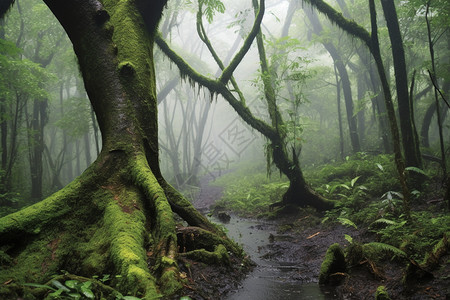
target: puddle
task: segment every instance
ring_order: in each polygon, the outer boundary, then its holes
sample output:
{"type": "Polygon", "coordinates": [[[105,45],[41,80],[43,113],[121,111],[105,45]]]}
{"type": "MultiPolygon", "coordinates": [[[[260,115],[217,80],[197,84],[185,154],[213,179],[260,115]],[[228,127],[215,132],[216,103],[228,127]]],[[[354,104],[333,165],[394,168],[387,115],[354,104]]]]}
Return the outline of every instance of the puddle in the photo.
{"type": "MultiPolygon", "coordinates": [[[[300,267],[298,261],[288,261],[282,257],[277,257],[277,253],[268,255],[267,245],[270,244],[270,235],[277,235],[275,228],[273,224],[231,217],[230,222],[222,225],[228,230],[227,235],[241,245],[245,251],[257,265],[254,269],[243,281],[240,287],[237,291],[231,292],[223,299],[230,300],[255,299],[287,300],[294,299],[339,299],[335,294],[333,290],[325,290],[312,280],[310,275],[302,276],[305,270],[300,267]]],[[[218,220],[213,219],[214,222],[219,223],[218,220]]]]}

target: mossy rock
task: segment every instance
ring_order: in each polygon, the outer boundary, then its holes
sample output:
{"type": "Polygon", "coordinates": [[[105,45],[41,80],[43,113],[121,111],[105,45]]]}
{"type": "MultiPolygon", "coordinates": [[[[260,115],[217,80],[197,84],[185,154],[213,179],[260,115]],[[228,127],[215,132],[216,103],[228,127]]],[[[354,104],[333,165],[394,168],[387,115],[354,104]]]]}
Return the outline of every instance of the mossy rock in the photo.
{"type": "Polygon", "coordinates": [[[385,286],[379,286],[376,291],[375,294],[375,300],[389,300],[392,298],[390,298],[386,289],[385,286]]]}
{"type": "Polygon", "coordinates": [[[323,262],[322,263],[319,276],[319,284],[330,285],[336,285],[340,283],[343,278],[343,276],[346,271],[346,265],[344,253],[342,249],[338,243],[335,243],[330,246],[327,251],[323,262]]]}

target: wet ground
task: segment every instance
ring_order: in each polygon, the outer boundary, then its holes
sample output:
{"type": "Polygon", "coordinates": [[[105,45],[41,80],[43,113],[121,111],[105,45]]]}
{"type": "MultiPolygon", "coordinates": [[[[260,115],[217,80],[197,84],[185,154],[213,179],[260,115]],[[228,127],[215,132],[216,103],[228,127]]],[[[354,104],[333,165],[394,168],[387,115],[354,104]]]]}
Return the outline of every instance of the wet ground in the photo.
{"type": "Polygon", "coordinates": [[[232,292],[224,298],[229,300],[248,299],[287,299],[338,299],[332,290],[321,290],[317,282],[318,274],[318,270],[311,271],[311,264],[304,260],[301,247],[292,247],[292,243],[300,244],[292,236],[286,235],[277,235],[277,224],[265,223],[254,220],[248,220],[232,217],[229,223],[224,225],[228,230],[228,236],[241,244],[245,251],[257,265],[246,277],[242,282],[238,290],[232,292]]]}
{"type": "MultiPolygon", "coordinates": [[[[320,267],[327,249],[332,243],[338,243],[343,246],[349,245],[343,235],[349,235],[355,240],[363,243],[374,240],[369,233],[340,225],[325,227],[316,221],[318,217],[305,212],[301,214],[295,214],[274,222],[238,218],[234,216],[224,223],[213,217],[213,222],[220,223],[227,229],[227,235],[242,246],[251,259],[256,264],[249,273],[244,266],[241,270],[238,265],[232,268],[201,266],[194,265],[185,269],[191,282],[196,286],[189,295],[194,299],[223,299],[227,300],[254,299],[286,300],[295,299],[373,299],[376,288],[381,285],[385,285],[390,293],[392,299],[450,299],[449,263],[435,272],[435,278],[424,282],[419,282],[407,292],[400,283],[404,266],[388,260],[378,267],[382,274],[381,277],[373,273],[368,265],[362,265],[352,269],[351,273],[340,286],[333,288],[325,288],[317,284],[320,267]],[[279,230],[286,227],[298,229],[295,231],[279,230]]],[[[207,185],[215,176],[210,174],[201,180],[200,192],[194,204],[202,213],[207,214],[214,203],[221,195],[221,189],[207,185]]],[[[448,261],[448,254],[442,261],[448,261]]]]}

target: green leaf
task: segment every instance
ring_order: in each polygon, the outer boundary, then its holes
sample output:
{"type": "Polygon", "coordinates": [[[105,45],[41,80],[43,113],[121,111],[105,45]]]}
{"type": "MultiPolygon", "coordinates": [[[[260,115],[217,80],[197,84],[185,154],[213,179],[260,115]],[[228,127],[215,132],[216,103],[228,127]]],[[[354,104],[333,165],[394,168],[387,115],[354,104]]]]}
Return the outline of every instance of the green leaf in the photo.
{"type": "Polygon", "coordinates": [[[67,280],[65,283],[66,286],[70,288],[75,289],[76,287],[80,282],[76,280],[67,280]]]}
{"type": "Polygon", "coordinates": [[[405,170],[408,171],[412,171],[423,175],[428,177],[428,175],[421,169],[416,167],[410,166],[412,167],[406,167],[405,170]]]}
{"type": "Polygon", "coordinates": [[[344,237],[350,244],[353,243],[353,238],[350,236],[346,234],[345,233],[344,237]]]}
{"type": "Polygon", "coordinates": [[[346,218],[340,217],[338,217],[337,220],[343,225],[347,226],[351,226],[355,228],[356,230],[357,228],[357,227],[355,223],[350,220],[346,218]]]}
{"type": "Polygon", "coordinates": [[[374,224],[383,224],[390,225],[394,225],[398,224],[394,221],[387,219],[383,218],[379,218],[381,219],[378,219],[373,222],[372,223],[369,227],[373,225],[374,224]]]}
{"type": "Polygon", "coordinates": [[[86,297],[90,299],[94,299],[95,297],[94,293],[87,287],[82,285],[80,291],[81,289],[82,294],[86,297]]]}
{"type": "Polygon", "coordinates": [[[403,251],[391,245],[383,243],[377,242],[372,242],[367,244],[366,244],[362,247],[369,247],[376,251],[381,252],[381,251],[388,252],[401,257],[407,257],[407,254],[403,251]]]}
{"type": "Polygon", "coordinates": [[[82,286],[83,287],[90,288],[92,284],[92,282],[91,281],[87,281],[83,283],[82,286]]]}
{"type": "Polygon", "coordinates": [[[142,299],[132,296],[124,296],[123,299],[126,300],[140,300],[142,299]]]}
{"type": "Polygon", "coordinates": [[[321,224],[322,224],[329,220],[329,219],[328,215],[327,217],[325,217],[321,220],[321,224]]]}
{"type": "Polygon", "coordinates": [[[57,288],[60,290],[67,292],[70,292],[70,289],[62,284],[62,283],[57,280],[53,280],[51,283],[57,288]]]}
{"type": "Polygon", "coordinates": [[[350,183],[351,187],[355,187],[354,186],[356,182],[360,177],[361,176],[356,176],[358,177],[353,178],[350,183]]]}
{"type": "Polygon", "coordinates": [[[382,171],[384,171],[384,169],[382,165],[378,163],[376,163],[377,167],[382,171]]]}
{"type": "Polygon", "coordinates": [[[78,293],[74,292],[72,293],[68,293],[68,297],[69,296],[72,298],[77,299],[81,299],[81,295],[78,293]]]}
{"type": "Polygon", "coordinates": [[[49,294],[51,296],[55,297],[59,297],[64,291],[63,289],[58,289],[58,290],[54,292],[49,294]]]}

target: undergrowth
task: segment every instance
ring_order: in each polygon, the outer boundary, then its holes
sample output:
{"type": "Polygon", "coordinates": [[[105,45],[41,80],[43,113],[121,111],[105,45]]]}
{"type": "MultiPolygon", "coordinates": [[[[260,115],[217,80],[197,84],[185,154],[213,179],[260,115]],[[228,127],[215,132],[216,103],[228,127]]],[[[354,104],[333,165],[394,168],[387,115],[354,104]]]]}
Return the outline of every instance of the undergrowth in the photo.
{"type": "Polygon", "coordinates": [[[274,213],[269,210],[270,205],[281,200],[289,185],[289,181],[284,177],[273,175],[268,179],[265,165],[262,164],[258,166],[253,166],[247,165],[236,170],[235,172],[229,173],[217,179],[211,185],[220,186],[224,188],[223,196],[215,205],[216,210],[224,209],[229,210],[238,215],[248,217],[268,217],[274,213]]]}
{"type": "MultiPolygon", "coordinates": [[[[402,198],[392,155],[381,155],[373,156],[362,152],[350,157],[347,157],[345,161],[305,170],[305,177],[312,187],[326,198],[334,200],[338,203],[335,208],[326,212],[321,222],[330,226],[338,223],[360,229],[366,229],[373,237],[373,241],[391,245],[405,252],[407,256],[416,260],[421,260],[446,233],[450,232],[450,215],[441,204],[427,204],[427,200],[436,197],[436,190],[432,178],[436,178],[437,171],[432,168],[427,168],[426,179],[422,186],[412,190],[412,205],[411,220],[407,221],[402,209],[402,198]]],[[[224,188],[224,196],[215,204],[218,210],[229,210],[240,216],[273,218],[277,212],[268,210],[270,205],[281,200],[284,193],[288,187],[288,181],[285,177],[275,176],[268,178],[264,166],[251,166],[247,165],[231,173],[227,174],[216,180],[214,184],[224,188]]]]}

